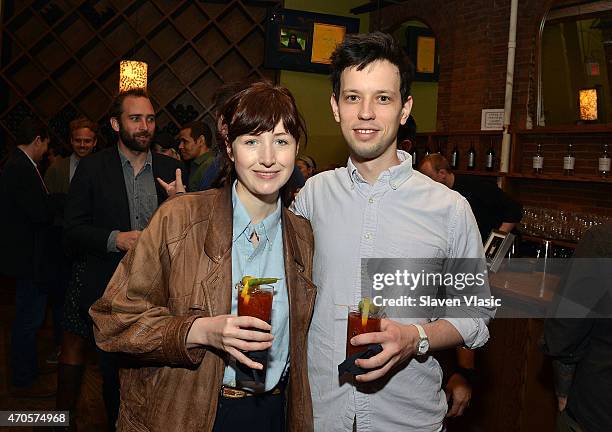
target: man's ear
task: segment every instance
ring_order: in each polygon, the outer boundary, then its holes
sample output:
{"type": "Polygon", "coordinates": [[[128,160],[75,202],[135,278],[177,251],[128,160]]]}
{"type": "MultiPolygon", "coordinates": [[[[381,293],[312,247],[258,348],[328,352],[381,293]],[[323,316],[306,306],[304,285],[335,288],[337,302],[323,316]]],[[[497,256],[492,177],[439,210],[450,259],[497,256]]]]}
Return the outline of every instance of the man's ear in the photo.
{"type": "Polygon", "coordinates": [[[405,124],[410,114],[412,107],[413,103],[413,99],[412,96],[408,96],[408,97],[402,108],[401,113],[401,117],[400,122],[403,126],[405,124]]]}
{"type": "Polygon", "coordinates": [[[110,119],[110,123],[112,128],[115,132],[119,132],[119,123],[116,117],[111,117],[110,119]]]}
{"type": "Polygon", "coordinates": [[[197,140],[197,144],[200,146],[202,146],[208,148],[208,146],[205,139],[203,135],[200,135],[197,140]]]}
{"type": "Polygon", "coordinates": [[[339,111],[338,107],[338,103],[337,101],[334,93],[333,92],[330,98],[330,103],[335,121],[339,123],[340,121],[339,111]]]}

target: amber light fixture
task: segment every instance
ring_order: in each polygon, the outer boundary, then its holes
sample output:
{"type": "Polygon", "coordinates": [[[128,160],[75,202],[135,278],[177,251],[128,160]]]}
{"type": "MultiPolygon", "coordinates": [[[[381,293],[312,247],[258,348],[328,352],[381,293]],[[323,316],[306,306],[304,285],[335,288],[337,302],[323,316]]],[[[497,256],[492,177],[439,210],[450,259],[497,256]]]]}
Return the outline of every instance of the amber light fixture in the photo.
{"type": "Polygon", "coordinates": [[[584,121],[594,121],[598,120],[598,100],[597,89],[593,88],[588,89],[583,89],[579,90],[580,119],[584,121]]]}
{"type": "Polygon", "coordinates": [[[131,89],[138,88],[147,89],[147,63],[138,61],[128,60],[122,60],[120,63],[119,92],[123,92],[131,89]]]}

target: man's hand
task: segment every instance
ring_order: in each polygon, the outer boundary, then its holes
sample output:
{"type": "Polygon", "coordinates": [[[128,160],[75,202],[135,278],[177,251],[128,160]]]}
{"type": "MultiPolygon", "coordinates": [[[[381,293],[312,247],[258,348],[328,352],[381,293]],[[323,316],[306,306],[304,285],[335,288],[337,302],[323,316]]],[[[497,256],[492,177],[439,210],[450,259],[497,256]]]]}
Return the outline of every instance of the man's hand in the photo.
{"type": "Polygon", "coordinates": [[[469,406],[472,392],[472,388],[462,375],[458,373],[454,373],[450,378],[445,389],[447,400],[447,402],[452,400],[452,404],[446,416],[447,417],[454,417],[461,416],[466,408],[469,406]]]}
{"type": "Polygon", "coordinates": [[[352,345],[359,345],[382,344],[383,350],[381,353],[368,359],[360,359],[356,360],[355,364],[360,367],[366,369],[376,369],[367,373],[356,376],[356,380],[360,382],[370,382],[382,377],[388,373],[392,367],[411,357],[416,353],[419,337],[417,329],[412,325],[403,325],[388,319],[381,319],[381,332],[367,333],[356,336],[351,339],[352,345]]]}
{"type": "Polygon", "coordinates": [[[267,332],[271,331],[271,326],[264,321],[254,317],[246,316],[222,315],[213,317],[199,318],[195,320],[187,336],[187,348],[204,345],[213,347],[228,353],[238,361],[253,369],[263,370],[263,365],[249,359],[242,351],[261,351],[271,347],[273,336],[267,332]],[[264,330],[259,331],[254,329],[264,330]]]}
{"type": "Polygon", "coordinates": [[[567,403],[567,396],[557,396],[558,404],[558,411],[561,412],[565,410],[567,403]]]}
{"type": "Polygon", "coordinates": [[[170,183],[165,183],[162,179],[158,177],[157,180],[164,189],[169,197],[174,197],[178,193],[184,193],[186,190],[183,184],[181,174],[181,169],[177,167],[175,175],[175,180],[170,183]]]}
{"type": "Polygon", "coordinates": [[[136,243],[142,231],[136,230],[127,232],[118,232],[116,239],[116,245],[117,249],[124,251],[129,251],[136,243]]]}

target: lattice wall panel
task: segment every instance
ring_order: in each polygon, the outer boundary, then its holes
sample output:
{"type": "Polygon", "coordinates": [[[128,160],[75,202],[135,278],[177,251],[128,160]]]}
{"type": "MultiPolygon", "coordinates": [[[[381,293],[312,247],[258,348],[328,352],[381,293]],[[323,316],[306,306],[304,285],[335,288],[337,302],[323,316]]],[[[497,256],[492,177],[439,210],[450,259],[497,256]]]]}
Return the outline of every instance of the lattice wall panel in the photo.
{"type": "MultiPolygon", "coordinates": [[[[249,0],[228,0],[224,2],[157,0],[90,0],[86,1],[70,0],[4,0],[2,4],[0,79],[0,146],[13,142],[17,125],[24,116],[34,115],[50,123],[55,139],[65,141],[68,122],[79,115],[85,115],[100,123],[103,131],[110,133],[106,126],[108,108],[118,87],[119,60],[127,58],[145,61],[149,66],[149,90],[158,114],[158,127],[175,133],[182,124],[195,119],[212,120],[212,94],[223,83],[249,78],[277,79],[277,72],[263,69],[266,8],[249,4],[249,0]]],[[[279,0],[266,2],[268,6],[281,5],[279,0]]]]}

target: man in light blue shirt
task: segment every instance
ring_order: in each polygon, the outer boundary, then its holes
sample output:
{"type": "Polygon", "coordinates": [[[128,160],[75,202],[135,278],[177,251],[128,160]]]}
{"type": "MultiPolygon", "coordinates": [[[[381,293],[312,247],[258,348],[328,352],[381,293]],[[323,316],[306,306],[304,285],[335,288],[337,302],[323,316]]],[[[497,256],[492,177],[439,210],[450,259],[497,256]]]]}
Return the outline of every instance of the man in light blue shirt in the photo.
{"type": "MultiPolygon", "coordinates": [[[[398,431],[433,432],[442,430],[447,404],[441,385],[443,371],[428,351],[463,345],[473,348],[484,344],[489,336],[486,325],[495,311],[474,306],[465,308],[460,318],[447,318],[430,321],[404,318],[381,320],[381,331],[357,336],[351,340],[354,345],[382,344],[383,352],[369,359],[356,360],[356,365],[368,371],[347,383],[339,380],[337,367],[345,358],[347,315],[346,305],[356,304],[361,297],[361,258],[484,258],[480,235],[469,205],[459,194],[413,170],[410,155],[397,149],[397,129],[408,118],[412,105],[409,68],[399,47],[390,36],[382,33],[347,35],[331,57],[333,89],[331,104],[334,117],[339,124],[350,151],[347,167],[322,173],[308,180],[293,204],[292,211],[310,220],[315,237],[313,280],[319,289],[308,341],[309,374],[316,431],[398,431]]],[[[482,290],[488,294],[488,283],[482,290]]]]}

